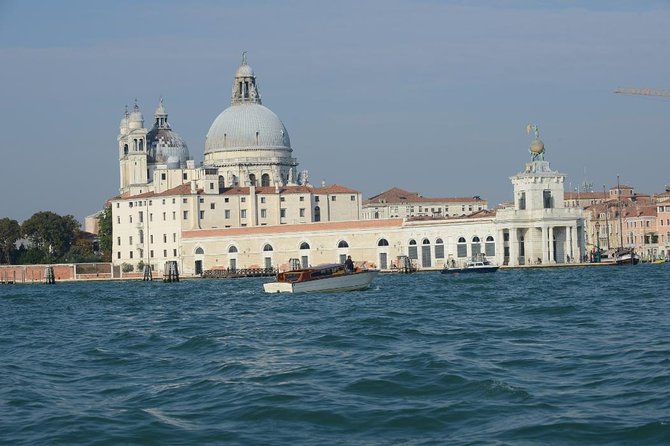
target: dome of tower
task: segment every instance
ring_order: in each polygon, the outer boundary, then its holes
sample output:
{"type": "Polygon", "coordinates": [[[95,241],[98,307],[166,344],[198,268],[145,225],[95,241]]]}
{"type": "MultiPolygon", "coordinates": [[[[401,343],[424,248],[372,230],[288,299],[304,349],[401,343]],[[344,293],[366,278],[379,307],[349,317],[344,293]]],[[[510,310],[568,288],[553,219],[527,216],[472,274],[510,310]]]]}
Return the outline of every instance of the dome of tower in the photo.
{"type": "Polygon", "coordinates": [[[235,77],[253,77],[255,76],[253,70],[250,66],[245,63],[243,63],[237,70],[235,74],[235,77]]]}
{"type": "Polygon", "coordinates": [[[230,106],[218,115],[208,131],[205,144],[205,154],[217,152],[230,151],[245,149],[257,149],[261,148],[274,149],[290,149],[290,141],[289,136],[283,124],[277,115],[266,107],[257,103],[244,103],[230,106]]]}

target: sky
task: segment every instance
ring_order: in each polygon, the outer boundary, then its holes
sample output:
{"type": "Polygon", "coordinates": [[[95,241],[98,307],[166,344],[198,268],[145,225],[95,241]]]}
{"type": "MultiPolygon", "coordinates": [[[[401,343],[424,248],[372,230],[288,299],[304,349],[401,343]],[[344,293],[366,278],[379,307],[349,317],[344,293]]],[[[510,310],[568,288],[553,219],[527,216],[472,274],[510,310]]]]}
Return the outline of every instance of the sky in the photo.
{"type": "Polygon", "coordinates": [[[0,216],[23,221],[40,210],[73,215],[81,221],[102,208],[106,200],[118,194],[119,178],[117,134],[124,107],[138,101],[149,129],[159,100],[162,95],[172,128],[185,139],[198,165],[203,159],[205,135],[216,116],[229,106],[232,81],[244,50],[256,76],[264,105],[277,113],[287,129],[300,170],[307,169],[312,184],[341,184],[361,191],[365,199],[395,186],[431,197],[482,196],[492,207],[513,197],[509,177],[521,171],[529,160],[527,124],[537,124],[552,168],[566,174],[566,190],[573,190],[586,181],[597,191],[614,186],[617,177],[640,193],[662,192],[669,182],[670,98],[617,95],[612,91],[619,86],[670,90],[670,1],[602,0],[583,1],[293,0],[206,1],[14,1],[0,0],[0,188],[0,216]]]}

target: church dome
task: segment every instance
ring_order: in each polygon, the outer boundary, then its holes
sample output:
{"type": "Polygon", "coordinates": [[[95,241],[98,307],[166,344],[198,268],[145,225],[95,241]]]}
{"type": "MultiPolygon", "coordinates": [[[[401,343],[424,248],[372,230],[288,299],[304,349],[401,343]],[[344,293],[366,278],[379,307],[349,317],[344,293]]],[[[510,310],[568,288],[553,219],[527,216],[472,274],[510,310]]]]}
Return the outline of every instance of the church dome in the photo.
{"type": "Polygon", "coordinates": [[[149,162],[160,164],[167,164],[170,157],[177,157],[181,166],[185,166],[186,160],[190,159],[189,152],[186,142],[175,132],[168,128],[161,128],[153,127],[147,134],[147,146],[149,149],[149,162]]]}
{"type": "Polygon", "coordinates": [[[185,167],[186,162],[190,157],[186,143],[176,132],[172,130],[167,120],[168,115],[165,110],[162,97],[154,115],[155,121],[153,128],[147,134],[147,143],[149,159],[149,163],[166,164],[173,167],[185,167]]]}
{"type": "Polygon", "coordinates": [[[242,103],[230,106],[218,115],[208,131],[205,144],[205,154],[226,151],[266,148],[271,149],[290,149],[290,141],[289,136],[283,124],[277,115],[266,107],[258,103],[242,103]]]}

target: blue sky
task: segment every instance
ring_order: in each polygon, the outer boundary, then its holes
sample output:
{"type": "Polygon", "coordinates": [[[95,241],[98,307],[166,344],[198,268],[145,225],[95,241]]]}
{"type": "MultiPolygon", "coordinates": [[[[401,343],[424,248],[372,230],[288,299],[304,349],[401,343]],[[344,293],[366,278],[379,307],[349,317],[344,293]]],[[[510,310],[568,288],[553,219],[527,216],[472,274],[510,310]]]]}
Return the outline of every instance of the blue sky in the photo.
{"type": "Polygon", "coordinates": [[[666,1],[344,1],[188,1],[43,2],[29,1],[0,1],[0,121],[3,160],[0,164],[0,215],[22,220],[43,209],[82,218],[93,213],[118,192],[118,123],[125,107],[137,98],[149,127],[159,98],[163,95],[172,127],[186,140],[195,159],[202,162],[205,134],[218,114],[228,106],[232,79],[244,49],[256,74],[265,105],[277,113],[287,128],[300,169],[309,169],[311,182],[339,183],[361,190],[366,198],[395,186],[431,196],[483,196],[493,205],[511,198],[510,176],[522,170],[529,157],[526,124],[537,123],[552,167],[566,174],[566,190],[588,179],[597,191],[616,183],[616,175],[642,193],[660,192],[670,180],[668,172],[670,139],[670,99],[614,95],[612,89],[622,86],[670,89],[670,32],[670,2],[666,1]]]}

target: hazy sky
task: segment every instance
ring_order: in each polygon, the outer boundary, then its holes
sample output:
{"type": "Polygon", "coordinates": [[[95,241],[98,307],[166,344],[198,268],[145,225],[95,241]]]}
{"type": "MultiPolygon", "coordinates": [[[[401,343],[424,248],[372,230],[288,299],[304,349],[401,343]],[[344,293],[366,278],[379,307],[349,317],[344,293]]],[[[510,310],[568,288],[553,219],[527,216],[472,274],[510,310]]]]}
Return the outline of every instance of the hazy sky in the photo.
{"type": "Polygon", "coordinates": [[[483,196],[493,205],[511,198],[510,176],[522,170],[529,157],[526,124],[537,123],[552,167],[566,174],[566,190],[588,179],[597,191],[616,183],[616,175],[642,193],[660,192],[669,183],[670,99],[615,95],[611,91],[618,86],[670,89],[670,1],[439,1],[435,0],[273,1],[0,1],[0,129],[2,133],[0,173],[0,215],[22,220],[43,209],[82,218],[102,208],[106,199],[119,193],[117,134],[124,107],[138,100],[149,128],[159,99],[162,94],[172,127],[187,141],[192,157],[202,162],[205,134],[218,114],[229,105],[232,80],[244,49],[255,72],[264,104],[283,120],[301,169],[309,169],[311,181],[343,184],[360,190],[366,198],[395,186],[430,196],[483,196]]]}

